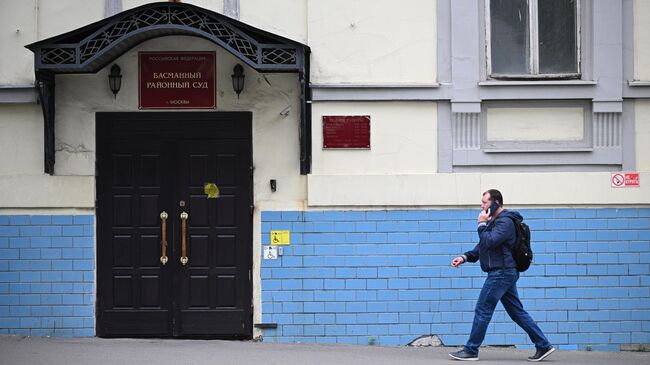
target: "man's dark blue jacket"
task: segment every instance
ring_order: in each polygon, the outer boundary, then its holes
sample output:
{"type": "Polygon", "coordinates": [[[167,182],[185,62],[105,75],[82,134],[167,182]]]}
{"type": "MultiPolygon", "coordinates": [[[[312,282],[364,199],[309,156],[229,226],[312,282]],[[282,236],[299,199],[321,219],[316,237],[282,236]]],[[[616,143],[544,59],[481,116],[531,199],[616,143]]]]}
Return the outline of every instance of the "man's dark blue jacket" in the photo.
{"type": "Polygon", "coordinates": [[[480,266],[483,271],[488,272],[496,269],[511,268],[516,268],[516,263],[513,258],[512,253],[512,249],[516,241],[516,229],[513,221],[510,217],[522,222],[523,218],[517,211],[504,210],[497,217],[492,219],[485,224],[482,224],[477,228],[480,241],[471,251],[465,252],[464,256],[468,262],[475,262],[480,260],[480,266]]]}

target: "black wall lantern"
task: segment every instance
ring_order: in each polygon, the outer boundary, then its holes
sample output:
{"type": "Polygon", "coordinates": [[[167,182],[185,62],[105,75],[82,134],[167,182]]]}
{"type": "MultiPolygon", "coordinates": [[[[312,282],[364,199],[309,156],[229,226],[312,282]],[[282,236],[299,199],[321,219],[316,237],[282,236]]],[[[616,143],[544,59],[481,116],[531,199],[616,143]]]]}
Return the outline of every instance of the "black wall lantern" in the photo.
{"type": "Polygon", "coordinates": [[[110,89],[113,93],[115,98],[121,87],[121,77],[122,79],[121,71],[120,67],[116,64],[115,64],[111,67],[109,77],[108,75],[109,81],[109,85],[110,89]]]}
{"type": "Polygon", "coordinates": [[[233,74],[231,75],[232,79],[233,89],[236,93],[239,100],[239,94],[243,91],[244,85],[244,80],[245,78],[243,66],[241,64],[237,64],[234,68],[233,70],[233,74]]]}

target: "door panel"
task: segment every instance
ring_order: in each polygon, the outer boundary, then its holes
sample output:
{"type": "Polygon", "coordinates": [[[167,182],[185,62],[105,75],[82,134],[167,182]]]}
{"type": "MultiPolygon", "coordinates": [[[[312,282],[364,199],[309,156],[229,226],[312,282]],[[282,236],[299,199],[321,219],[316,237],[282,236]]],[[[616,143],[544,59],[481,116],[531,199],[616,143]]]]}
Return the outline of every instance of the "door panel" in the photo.
{"type": "MultiPolygon", "coordinates": [[[[240,318],[250,306],[246,293],[250,291],[249,270],[250,244],[245,240],[250,227],[250,191],[245,184],[237,185],[237,181],[244,182],[250,180],[250,164],[240,162],[250,161],[250,149],[246,141],[229,140],[225,141],[209,141],[180,141],[178,147],[178,171],[181,171],[178,196],[187,203],[185,211],[189,213],[188,226],[188,250],[189,264],[180,268],[179,317],[181,324],[179,335],[189,335],[202,334],[213,328],[214,322],[221,321],[227,317],[240,318]],[[221,195],[215,199],[207,199],[204,190],[204,183],[217,183],[221,195]],[[239,254],[223,259],[219,255],[234,249],[239,254]],[[217,177],[229,174],[230,184],[222,184],[217,177]],[[231,156],[230,160],[240,161],[231,164],[222,156],[231,156]],[[229,242],[219,238],[228,236],[232,238],[229,242]]],[[[222,330],[232,333],[244,335],[252,323],[249,319],[234,327],[228,326],[222,330]]]]}
{"type": "Polygon", "coordinates": [[[172,313],[171,291],[162,282],[170,281],[170,274],[159,265],[161,232],[158,223],[163,190],[161,174],[145,175],[141,166],[160,168],[163,158],[161,141],[115,141],[110,144],[104,144],[98,152],[102,157],[103,164],[98,164],[98,198],[102,209],[98,209],[98,263],[98,283],[102,284],[97,296],[100,308],[104,309],[102,320],[98,327],[98,334],[104,335],[125,334],[136,334],[162,336],[171,334],[170,320],[172,313]],[[141,325],[141,330],[136,329],[135,324],[141,325]],[[148,323],[142,323],[145,317],[148,323]]]}
{"type": "Polygon", "coordinates": [[[210,337],[252,337],[252,291],[249,272],[252,264],[252,220],[250,212],[252,197],[250,113],[98,113],[97,123],[98,149],[97,153],[98,287],[97,333],[101,336],[210,337]],[[189,213],[186,232],[188,265],[181,265],[181,212],[189,213]],[[160,262],[162,252],[161,211],[167,211],[167,265],[160,262]],[[221,191],[217,199],[207,199],[203,189],[206,182],[215,182],[221,191]]]}

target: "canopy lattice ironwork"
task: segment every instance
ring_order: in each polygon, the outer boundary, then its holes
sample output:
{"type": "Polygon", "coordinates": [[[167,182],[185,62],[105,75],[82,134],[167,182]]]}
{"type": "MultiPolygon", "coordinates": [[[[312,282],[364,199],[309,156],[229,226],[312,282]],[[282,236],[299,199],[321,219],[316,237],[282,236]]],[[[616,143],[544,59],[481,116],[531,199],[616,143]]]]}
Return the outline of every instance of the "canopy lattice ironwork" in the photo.
{"type": "Polygon", "coordinates": [[[55,75],[66,73],[95,73],[135,46],[149,39],[172,35],[189,35],[208,39],[231,53],[243,62],[259,72],[298,72],[301,88],[300,157],[301,174],[309,174],[311,165],[311,116],[309,80],[309,47],[298,42],[264,31],[215,12],[189,4],[164,2],[144,5],[118,14],[75,30],[25,46],[34,52],[36,83],[44,117],[45,149],[45,173],[54,174],[55,152],[54,126],[55,120],[55,75]]]}

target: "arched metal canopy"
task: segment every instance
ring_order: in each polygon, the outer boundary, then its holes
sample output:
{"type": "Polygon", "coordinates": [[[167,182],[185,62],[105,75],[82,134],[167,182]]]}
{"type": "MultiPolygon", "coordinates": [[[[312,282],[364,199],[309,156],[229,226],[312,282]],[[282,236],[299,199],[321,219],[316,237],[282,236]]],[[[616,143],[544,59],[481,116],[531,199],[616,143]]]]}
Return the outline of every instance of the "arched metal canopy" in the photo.
{"type": "Polygon", "coordinates": [[[218,13],[189,4],[163,2],[143,5],[72,31],[25,46],[34,52],[37,87],[44,117],[45,141],[45,172],[50,174],[54,172],[55,75],[65,73],[95,73],[136,45],[153,38],[174,35],[189,35],[207,39],[222,47],[259,72],[298,72],[301,85],[300,157],[301,175],[310,173],[311,147],[311,116],[309,80],[309,47],[298,42],[261,30],[218,13]]]}

